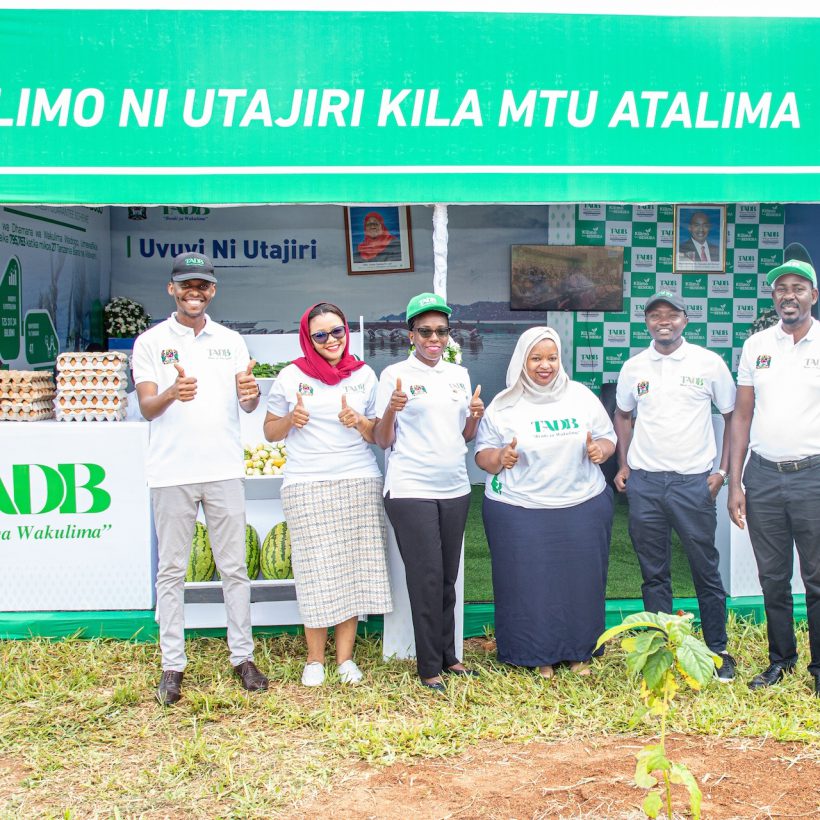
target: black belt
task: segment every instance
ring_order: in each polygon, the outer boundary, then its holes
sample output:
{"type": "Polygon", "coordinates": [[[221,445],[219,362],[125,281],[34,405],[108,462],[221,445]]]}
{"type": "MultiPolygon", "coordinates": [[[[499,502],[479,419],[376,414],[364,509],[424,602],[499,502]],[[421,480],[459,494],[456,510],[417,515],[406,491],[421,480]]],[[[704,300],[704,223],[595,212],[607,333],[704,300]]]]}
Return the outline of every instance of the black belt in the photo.
{"type": "Polygon", "coordinates": [[[820,465],[820,455],[815,455],[796,460],[776,462],[764,458],[752,450],[750,458],[760,465],[764,467],[776,470],[782,473],[789,473],[799,471],[820,465]]]}

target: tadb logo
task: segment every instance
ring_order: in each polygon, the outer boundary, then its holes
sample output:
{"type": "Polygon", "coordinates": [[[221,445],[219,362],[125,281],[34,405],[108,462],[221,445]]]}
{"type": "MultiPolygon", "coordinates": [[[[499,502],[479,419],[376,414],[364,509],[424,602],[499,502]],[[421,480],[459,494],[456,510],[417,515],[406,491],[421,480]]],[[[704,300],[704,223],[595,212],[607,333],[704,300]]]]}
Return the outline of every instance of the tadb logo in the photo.
{"type": "Polygon", "coordinates": [[[39,464],[13,464],[11,470],[11,483],[4,483],[0,477],[0,513],[7,515],[38,515],[58,510],[60,514],[90,514],[103,512],[111,506],[111,496],[101,485],[107,475],[101,465],[90,463],[60,463],[55,467],[39,464]],[[85,491],[82,504],[78,503],[78,491],[85,491]]]}

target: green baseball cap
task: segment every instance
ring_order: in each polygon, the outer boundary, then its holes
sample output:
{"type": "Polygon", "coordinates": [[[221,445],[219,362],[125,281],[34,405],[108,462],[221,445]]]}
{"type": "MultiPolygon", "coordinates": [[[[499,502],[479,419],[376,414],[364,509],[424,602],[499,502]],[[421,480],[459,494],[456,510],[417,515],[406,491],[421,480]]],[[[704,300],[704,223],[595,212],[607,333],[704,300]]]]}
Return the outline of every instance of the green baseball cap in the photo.
{"type": "Polygon", "coordinates": [[[408,322],[417,315],[430,311],[441,312],[448,316],[452,314],[452,309],[448,306],[443,298],[437,294],[426,292],[414,296],[409,302],[406,309],[406,318],[408,322]]]}
{"type": "Polygon", "coordinates": [[[771,270],[767,276],[767,282],[771,287],[777,279],[786,274],[794,274],[802,277],[810,281],[813,287],[817,288],[817,280],[815,271],[811,264],[800,260],[791,259],[781,265],[771,270]]]}

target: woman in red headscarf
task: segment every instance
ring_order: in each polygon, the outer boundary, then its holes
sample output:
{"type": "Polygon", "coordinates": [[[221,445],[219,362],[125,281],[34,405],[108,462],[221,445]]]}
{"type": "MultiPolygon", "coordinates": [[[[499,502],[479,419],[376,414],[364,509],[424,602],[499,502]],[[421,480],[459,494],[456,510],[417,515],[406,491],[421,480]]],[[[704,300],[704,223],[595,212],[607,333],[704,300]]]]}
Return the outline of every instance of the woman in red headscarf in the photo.
{"type": "Polygon", "coordinates": [[[381,214],[375,211],[371,211],[364,216],[364,240],[357,245],[355,257],[355,262],[390,261],[397,261],[401,259],[401,251],[400,240],[389,232],[385,225],[384,219],[381,214]]]}
{"type": "Polygon", "coordinates": [[[299,607],[305,629],[308,652],[301,683],[308,686],[320,686],[325,679],[324,659],[328,628],[334,625],[337,670],[342,682],[357,683],[363,676],[352,658],[358,615],[391,612],[392,606],[386,560],[381,473],[368,443],[373,441],[377,379],[372,369],[349,353],[349,330],[343,312],[333,304],[320,303],[307,310],[301,320],[299,338],[304,355],[283,369],[271,388],[263,430],[268,441],[287,441],[287,462],[280,496],[291,539],[293,569],[299,607]]]}

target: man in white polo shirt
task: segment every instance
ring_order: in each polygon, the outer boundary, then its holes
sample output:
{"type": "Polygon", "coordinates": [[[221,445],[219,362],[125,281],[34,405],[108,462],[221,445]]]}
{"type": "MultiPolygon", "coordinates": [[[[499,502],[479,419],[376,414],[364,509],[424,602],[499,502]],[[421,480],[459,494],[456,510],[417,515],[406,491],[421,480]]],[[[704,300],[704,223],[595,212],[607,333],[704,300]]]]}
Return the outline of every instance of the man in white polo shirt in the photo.
{"type": "Polygon", "coordinates": [[[227,619],[227,634],[231,663],[244,688],[252,692],[268,689],[268,679],[254,666],[250,611],[250,584],[245,563],[244,465],[240,437],[238,408],[252,413],[260,397],[245,344],[240,335],[212,321],[205,312],[217,289],[214,268],[209,258],[196,252],[176,256],[167,290],[176,305],[175,314],[137,337],[133,358],[133,371],[141,413],[151,423],[147,473],[158,540],[157,607],[163,673],[155,695],[163,706],[178,702],[186,659],[184,641],[184,582],[198,507],[202,503],[216,565],[221,575],[227,619]]]}
{"type": "Polygon", "coordinates": [[[726,595],[719,573],[719,556],[714,543],[716,524],[715,499],[728,474],[729,454],[729,425],[735,401],[735,386],[726,364],[717,354],[687,342],[682,335],[688,321],[683,299],[668,291],[659,291],[645,304],[645,320],[652,342],[649,348],[626,361],[618,378],[614,424],[618,438],[617,449],[619,470],[614,479],[617,490],[627,493],[629,504],[629,531],[643,575],[642,596],[646,611],[670,613],[673,602],[671,579],[671,530],[678,532],[689,562],[698,599],[704,641],[723,661],[717,672],[719,681],[730,681],[735,675],[735,661],[726,651],[726,595]],[[711,418],[713,402],[726,421],[720,469],[712,472],[717,450],[711,418]],[[637,412],[633,433],[633,412],[637,412]]]}
{"type": "Polygon", "coordinates": [[[750,687],[756,689],[772,686],[794,669],[798,658],[794,632],[791,581],[793,570],[793,544],[797,549],[805,588],[810,650],[809,670],[814,679],[815,695],[820,696],[820,463],[820,323],[811,316],[811,308],[818,300],[816,272],[808,262],[791,259],[768,274],[775,309],[780,318],[779,324],[752,335],[744,342],[738,372],[737,404],[733,420],[729,511],[732,521],[741,528],[748,524],[766,609],[770,666],[751,680],[750,687]],[[742,468],[750,447],[748,463],[742,468]]]}

